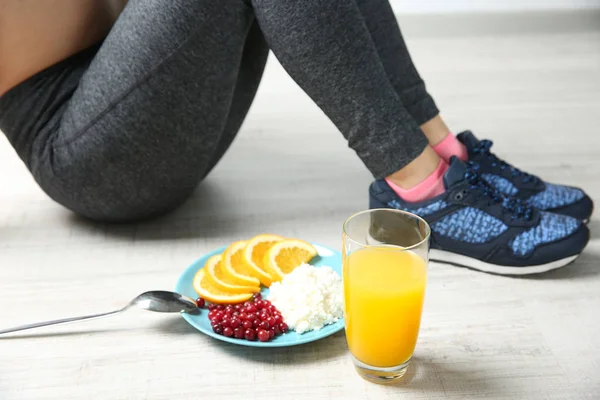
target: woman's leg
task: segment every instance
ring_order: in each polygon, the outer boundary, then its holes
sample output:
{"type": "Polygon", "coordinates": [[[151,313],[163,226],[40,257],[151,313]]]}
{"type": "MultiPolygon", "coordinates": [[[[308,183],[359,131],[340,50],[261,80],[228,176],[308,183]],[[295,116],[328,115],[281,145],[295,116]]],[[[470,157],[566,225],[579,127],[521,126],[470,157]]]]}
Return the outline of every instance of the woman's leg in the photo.
{"type": "Polygon", "coordinates": [[[352,147],[375,177],[380,178],[387,176],[402,168],[419,156],[427,146],[427,141],[414,119],[404,107],[400,98],[390,82],[355,0],[251,0],[260,26],[271,49],[288,73],[325,113],[345,136],[352,147]]]}
{"type": "Polygon", "coordinates": [[[451,132],[441,117],[438,109],[432,97],[428,92],[425,84],[413,62],[407,46],[404,40],[395,16],[388,0],[356,0],[381,60],[392,84],[396,90],[406,108],[418,124],[432,146],[437,145],[451,132]]]}
{"type": "Polygon", "coordinates": [[[208,168],[205,174],[207,175],[218,162],[229,147],[236,136],[246,116],[255,97],[260,82],[262,77],[269,52],[269,48],[259,27],[257,22],[254,21],[247,37],[231,105],[229,111],[226,124],[208,168]]]}
{"type": "Polygon", "coordinates": [[[402,102],[415,121],[421,126],[438,115],[439,111],[431,95],[427,92],[425,83],[418,72],[413,62],[406,44],[403,38],[395,16],[388,0],[354,0],[358,5],[379,56],[391,83],[400,97],[402,102]]]}
{"type": "Polygon", "coordinates": [[[35,130],[28,149],[21,149],[20,153],[43,189],[55,200],[82,215],[95,219],[117,221],[145,218],[166,212],[185,200],[231,141],[247,110],[260,75],[248,85],[246,74],[261,73],[264,60],[256,60],[255,67],[239,72],[246,41],[253,19],[252,9],[240,0],[204,1],[190,0],[131,0],[90,64],[85,60],[66,79],[74,88],[61,92],[65,99],[55,110],[43,110],[39,114],[55,113],[40,130],[35,130]]]}
{"type": "MultiPolygon", "coordinates": [[[[429,224],[432,230],[430,259],[499,274],[524,274],[541,272],[567,265],[582,252],[589,239],[589,232],[585,226],[575,219],[547,213],[540,214],[525,204],[502,198],[478,177],[477,168],[481,171],[485,168],[484,159],[499,172],[505,170],[500,181],[509,182],[510,177],[516,177],[516,173],[480,150],[479,167],[467,166],[456,160],[452,160],[450,167],[445,167],[438,154],[447,160],[449,156],[466,157],[464,146],[449,132],[413,63],[387,0],[355,0],[359,6],[390,80],[408,110],[432,145],[417,159],[387,179],[374,182],[370,187],[371,208],[389,207],[420,214],[429,224]],[[440,166],[424,180],[416,179],[417,174],[435,161],[440,166]]],[[[591,201],[587,208],[591,214],[591,201]]],[[[523,181],[523,174],[517,179],[523,181]]]]}
{"type": "MultiPolygon", "coordinates": [[[[432,146],[436,146],[451,134],[449,129],[439,114],[439,111],[423,80],[414,64],[390,4],[388,0],[355,0],[359,8],[389,79],[409,113],[420,126],[422,132],[432,146]]],[[[402,188],[412,188],[422,182],[431,190],[430,186],[426,179],[434,172],[439,164],[439,147],[433,147],[426,150],[420,157],[403,169],[389,176],[389,180],[402,188]]],[[[454,147],[444,144],[444,148],[449,148],[461,155],[461,159],[466,159],[465,152],[455,148],[461,146],[456,139],[452,136],[454,147]]],[[[430,195],[429,191],[417,190],[418,194],[417,198],[430,195]]],[[[442,187],[438,178],[438,188],[431,193],[439,193],[442,187]]],[[[403,195],[410,197],[404,190],[403,195]]]]}

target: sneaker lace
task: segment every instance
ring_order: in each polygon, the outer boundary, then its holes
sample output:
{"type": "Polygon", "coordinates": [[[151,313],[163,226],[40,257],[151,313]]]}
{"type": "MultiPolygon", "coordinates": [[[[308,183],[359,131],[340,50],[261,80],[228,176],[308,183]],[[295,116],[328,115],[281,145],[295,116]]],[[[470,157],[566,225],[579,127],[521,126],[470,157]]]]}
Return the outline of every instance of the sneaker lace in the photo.
{"type": "Polygon", "coordinates": [[[524,176],[523,182],[527,183],[532,182],[537,183],[539,180],[539,178],[535,176],[522,171],[500,159],[494,154],[490,150],[494,143],[490,140],[482,140],[474,147],[473,151],[477,154],[481,154],[485,156],[492,161],[492,166],[496,167],[497,165],[502,171],[508,168],[511,172],[513,177],[524,176]]]}
{"type": "Polygon", "coordinates": [[[479,164],[469,161],[466,163],[467,167],[467,171],[464,178],[470,183],[472,189],[476,190],[484,197],[488,199],[488,205],[501,204],[504,210],[511,214],[511,220],[519,219],[530,220],[533,215],[533,207],[521,200],[513,197],[509,197],[505,196],[481,177],[479,173],[479,164]]]}

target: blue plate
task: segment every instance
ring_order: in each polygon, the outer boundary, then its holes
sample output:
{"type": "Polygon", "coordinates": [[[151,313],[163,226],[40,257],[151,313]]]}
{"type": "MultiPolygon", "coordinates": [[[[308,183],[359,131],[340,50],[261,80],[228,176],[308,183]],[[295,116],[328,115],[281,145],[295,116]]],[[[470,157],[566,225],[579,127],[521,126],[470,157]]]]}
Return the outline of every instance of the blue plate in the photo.
{"type": "MultiPolygon", "coordinates": [[[[326,337],[338,332],[344,328],[344,323],[343,319],[324,327],[320,330],[307,332],[302,334],[298,334],[291,330],[287,333],[276,337],[272,340],[267,342],[254,341],[252,342],[235,338],[231,338],[216,334],[213,331],[208,318],[208,310],[204,309],[199,315],[193,315],[182,313],[183,318],[191,325],[198,330],[216,339],[227,342],[246,346],[257,347],[281,347],[298,345],[315,341],[326,337]]],[[[180,277],[176,285],[175,291],[181,294],[194,298],[198,297],[193,288],[192,283],[194,276],[199,269],[204,267],[207,260],[214,255],[223,253],[226,248],[225,246],[203,256],[190,265],[180,277]]],[[[317,267],[322,266],[329,266],[341,276],[342,270],[341,254],[334,250],[317,244],[313,244],[320,255],[312,260],[311,264],[317,267]]],[[[263,297],[268,298],[269,289],[263,287],[261,291],[263,297]]]]}

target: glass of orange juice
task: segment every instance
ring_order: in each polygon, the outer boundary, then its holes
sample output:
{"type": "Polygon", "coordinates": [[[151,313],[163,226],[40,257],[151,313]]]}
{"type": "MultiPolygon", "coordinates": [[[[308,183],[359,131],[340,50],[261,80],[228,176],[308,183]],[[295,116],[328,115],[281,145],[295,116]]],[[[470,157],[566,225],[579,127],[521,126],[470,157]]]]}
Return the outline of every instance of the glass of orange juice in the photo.
{"type": "Polygon", "coordinates": [[[363,378],[376,383],[396,383],[406,372],[417,342],[426,287],[430,227],[422,218],[404,211],[388,209],[374,209],[355,214],[343,224],[343,272],[345,307],[345,324],[347,341],[356,369],[363,378]]]}

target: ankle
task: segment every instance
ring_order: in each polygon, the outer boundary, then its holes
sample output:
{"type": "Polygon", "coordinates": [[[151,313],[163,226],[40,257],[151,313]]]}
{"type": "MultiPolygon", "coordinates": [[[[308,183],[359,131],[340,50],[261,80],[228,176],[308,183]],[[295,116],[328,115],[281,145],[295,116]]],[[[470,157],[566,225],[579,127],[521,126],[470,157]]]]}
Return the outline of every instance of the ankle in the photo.
{"type": "Polygon", "coordinates": [[[385,180],[388,184],[401,199],[410,202],[417,202],[429,199],[439,195],[445,191],[443,180],[444,175],[448,168],[448,164],[436,154],[430,155],[428,149],[425,152],[410,164],[385,180]],[[431,162],[437,159],[437,163],[431,171],[431,162]],[[414,174],[410,175],[411,171],[414,174]]]}
{"type": "Polygon", "coordinates": [[[443,180],[444,175],[448,168],[448,164],[444,160],[440,160],[436,169],[420,183],[409,189],[403,189],[390,180],[386,180],[388,184],[396,193],[402,199],[408,202],[420,202],[437,196],[441,194],[445,191],[443,180]]]}
{"type": "Polygon", "coordinates": [[[420,126],[421,130],[429,141],[430,146],[435,146],[446,138],[451,133],[448,127],[443,120],[439,114],[437,116],[428,121],[420,126]]]}
{"type": "Polygon", "coordinates": [[[419,156],[404,167],[386,178],[388,181],[393,183],[399,187],[406,190],[410,189],[422,182],[436,170],[440,162],[440,156],[428,145],[419,156]]]}

